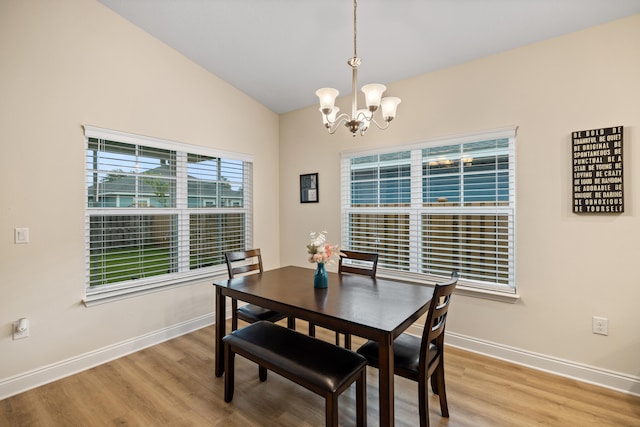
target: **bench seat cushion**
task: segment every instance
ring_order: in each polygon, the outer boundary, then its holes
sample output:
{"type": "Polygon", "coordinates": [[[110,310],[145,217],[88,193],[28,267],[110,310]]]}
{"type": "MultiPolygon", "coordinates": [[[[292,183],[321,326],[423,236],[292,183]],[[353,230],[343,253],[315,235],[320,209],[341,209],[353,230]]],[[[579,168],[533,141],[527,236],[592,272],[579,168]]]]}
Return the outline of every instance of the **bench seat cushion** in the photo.
{"type": "Polygon", "coordinates": [[[222,339],[236,349],[242,350],[272,364],[276,373],[280,369],[307,383],[329,392],[335,392],[348,380],[367,364],[366,358],[354,352],[266,321],[260,321],[233,332],[222,339]]]}

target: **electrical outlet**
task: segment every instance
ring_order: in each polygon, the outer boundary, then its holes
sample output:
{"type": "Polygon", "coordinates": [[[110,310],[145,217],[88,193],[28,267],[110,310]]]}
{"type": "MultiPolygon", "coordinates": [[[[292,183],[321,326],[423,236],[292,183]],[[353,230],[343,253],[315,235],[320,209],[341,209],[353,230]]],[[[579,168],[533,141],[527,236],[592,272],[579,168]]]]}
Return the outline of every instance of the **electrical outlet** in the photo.
{"type": "Polygon", "coordinates": [[[22,339],[29,337],[29,322],[27,318],[23,318],[13,323],[13,340],[17,340],[22,339]]]}
{"type": "Polygon", "coordinates": [[[607,335],[608,335],[608,318],[594,316],[592,319],[592,331],[594,334],[607,335]]]}

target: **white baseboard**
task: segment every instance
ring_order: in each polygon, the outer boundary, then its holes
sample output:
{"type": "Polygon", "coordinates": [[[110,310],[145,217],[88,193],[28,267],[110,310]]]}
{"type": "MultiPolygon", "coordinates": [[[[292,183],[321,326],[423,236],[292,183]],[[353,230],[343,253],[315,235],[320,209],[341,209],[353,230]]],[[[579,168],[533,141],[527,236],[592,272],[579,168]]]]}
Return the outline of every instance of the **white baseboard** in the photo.
{"type": "MultiPolygon", "coordinates": [[[[0,400],[94,367],[143,349],[214,324],[216,319],[212,313],[176,325],[81,355],[11,377],[0,380],[0,400]]],[[[446,344],[455,347],[524,366],[633,395],[640,396],[640,377],[636,377],[523,350],[453,333],[447,331],[446,344]]],[[[420,336],[422,332],[422,325],[412,325],[407,332],[420,336]]]]}
{"type": "Polygon", "coordinates": [[[215,323],[215,317],[212,313],[150,333],[71,358],[5,379],[0,380],[0,400],[77,373],[143,349],[194,331],[215,323]]]}
{"type": "MultiPolygon", "coordinates": [[[[445,341],[447,345],[542,371],[610,389],[631,395],[640,396],[640,377],[628,375],[550,356],[527,351],[447,331],[445,341]]],[[[421,336],[423,327],[414,324],[407,332],[421,336]]]]}

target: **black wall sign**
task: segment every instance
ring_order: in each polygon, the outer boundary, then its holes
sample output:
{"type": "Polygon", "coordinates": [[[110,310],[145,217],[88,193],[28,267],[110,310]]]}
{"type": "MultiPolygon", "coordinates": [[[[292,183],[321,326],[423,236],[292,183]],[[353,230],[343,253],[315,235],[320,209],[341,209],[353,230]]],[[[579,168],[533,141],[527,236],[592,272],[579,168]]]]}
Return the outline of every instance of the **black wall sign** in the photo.
{"type": "Polygon", "coordinates": [[[624,212],[623,183],[623,126],[616,127],[577,131],[572,133],[573,173],[573,213],[619,213],[624,212]]]}

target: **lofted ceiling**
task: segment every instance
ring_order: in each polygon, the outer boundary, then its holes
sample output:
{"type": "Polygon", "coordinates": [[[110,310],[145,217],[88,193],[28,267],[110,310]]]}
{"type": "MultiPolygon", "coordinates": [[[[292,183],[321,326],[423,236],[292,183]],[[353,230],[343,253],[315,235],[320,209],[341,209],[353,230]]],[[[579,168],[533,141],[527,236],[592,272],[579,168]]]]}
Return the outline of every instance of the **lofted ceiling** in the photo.
{"type": "MultiPolygon", "coordinates": [[[[282,113],[316,104],[315,90],[321,87],[335,87],[344,95],[351,93],[351,70],[345,61],[353,55],[353,2],[349,0],[97,0],[118,14],[277,113],[282,113]]],[[[359,83],[390,83],[469,61],[635,14],[640,13],[640,0],[358,0],[357,50],[362,63],[359,71],[359,83]]]]}

